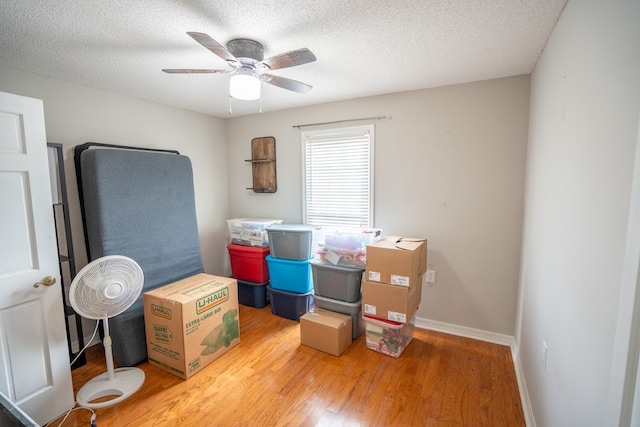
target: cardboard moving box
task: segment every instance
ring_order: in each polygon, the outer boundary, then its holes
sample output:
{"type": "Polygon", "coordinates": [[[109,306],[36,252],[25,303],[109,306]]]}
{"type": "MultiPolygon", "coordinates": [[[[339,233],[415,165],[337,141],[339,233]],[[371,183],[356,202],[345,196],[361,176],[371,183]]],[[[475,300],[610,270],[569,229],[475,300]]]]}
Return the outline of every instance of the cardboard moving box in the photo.
{"type": "Polygon", "coordinates": [[[314,310],[306,313],[300,317],[300,335],[301,343],[308,346],[335,356],[339,356],[352,344],[352,318],[351,316],[322,309],[316,307],[314,310]]]}
{"type": "Polygon", "coordinates": [[[366,270],[363,280],[367,280],[377,282],[409,287],[414,287],[422,285],[422,278],[427,268],[427,240],[394,236],[386,236],[374,242],[367,246],[367,263],[366,270]]]}
{"type": "Polygon", "coordinates": [[[149,363],[166,370],[185,380],[238,344],[240,340],[239,331],[237,282],[234,278],[220,277],[202,273],[144,293],[143,297],[145,326],[149,363]]]}
{"type": "Polygon", "coordinates": [[[362,281],[362,309],[364,315],[406,324],[410,320],[420,304],[422,292],[422,286],[413,287],[411,288],[367,281],[362,281]]]}

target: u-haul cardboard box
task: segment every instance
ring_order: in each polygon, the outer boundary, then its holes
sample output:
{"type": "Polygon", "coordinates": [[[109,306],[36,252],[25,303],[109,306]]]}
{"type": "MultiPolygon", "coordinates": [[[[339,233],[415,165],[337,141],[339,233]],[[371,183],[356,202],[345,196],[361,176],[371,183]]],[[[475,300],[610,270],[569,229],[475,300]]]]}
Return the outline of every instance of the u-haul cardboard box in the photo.
{"type": "Polygon", "coordinates": [[[201,273],[145,293],[143,296],[145,327],[149,363],[166,370],[183,379],[187,379],[238,344],[240,340],[239,331],[237,280],[201,273]]]}
{"type": "Polygon", "coordinates": [[[422,278],[427,268],[427,239],[392,236],[386,236],[367,246],[367,263],[366,270],[363,280],[409,287],[415,287],[422,285],[422,278]]]}

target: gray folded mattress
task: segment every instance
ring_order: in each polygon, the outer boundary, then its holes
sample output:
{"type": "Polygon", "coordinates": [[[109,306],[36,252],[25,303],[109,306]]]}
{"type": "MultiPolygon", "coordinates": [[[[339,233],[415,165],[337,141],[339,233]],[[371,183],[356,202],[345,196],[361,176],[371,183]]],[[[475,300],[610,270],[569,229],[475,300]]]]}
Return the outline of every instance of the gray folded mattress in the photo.
{"type": "Polygon", "coordinates": [[[113,345],[114,360],[118,366],[131,366],[147,360],[147,356],[143,312],[142,293],[203,271],[196,215],[192,167],[188,157],[170,153],[125,149],[93,148],[80,151],[76,164],[80,166],[79,182],[81,186],[87,248],[90,261],[108,255],[122,255],[132,258],[141,266],[144,274],[144,286],[139,298],[129,309],[109,320],[109,330],[113,345]]]}

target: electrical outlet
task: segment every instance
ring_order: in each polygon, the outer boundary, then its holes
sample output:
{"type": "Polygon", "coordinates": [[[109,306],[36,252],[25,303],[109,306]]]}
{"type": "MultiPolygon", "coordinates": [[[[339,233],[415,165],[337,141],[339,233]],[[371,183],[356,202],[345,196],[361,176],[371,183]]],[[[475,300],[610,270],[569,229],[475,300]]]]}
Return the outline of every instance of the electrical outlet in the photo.
{"type": "Polygon", "coordinates": [[[546,341],[543,341],[542,344],[543,348],[542,352],[543,362],[543,369],[547,370],[546,369],[547,363],[548,347],[546,341]]]}
{"type": "Polygon", "coordinates": [[[436,277],[436,271],[434,270],[427,270],[426,273],[426,282],[431,283],[435,283],[436,277]]]}

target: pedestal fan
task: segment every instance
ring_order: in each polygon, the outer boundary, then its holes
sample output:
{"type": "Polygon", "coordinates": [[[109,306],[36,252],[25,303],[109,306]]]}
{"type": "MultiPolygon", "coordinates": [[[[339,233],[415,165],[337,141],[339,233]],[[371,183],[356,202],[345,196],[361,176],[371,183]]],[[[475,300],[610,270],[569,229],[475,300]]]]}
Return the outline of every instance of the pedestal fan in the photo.
{"type": "Polygon", "coordinates": [[[94,260],[81,269],[71,283],[69,294],[70,304],[77,313],[86,318],[103,322],[105,356],[107,371],[86,383],[77,393],[76,401],[80,406],[90,408],[100,408],[115,404],[129,397],[141,387],[145,379],[145,373],[138,368],[130,367],[114,368],[111,339],[109,333],[108,319],[125,311],[136,301],[142,290],[144,279],[142,269],[133,259],[119,255],[111,255],[94,260]],[[101,398],[113,397],[107,400],[101,398]]]}

